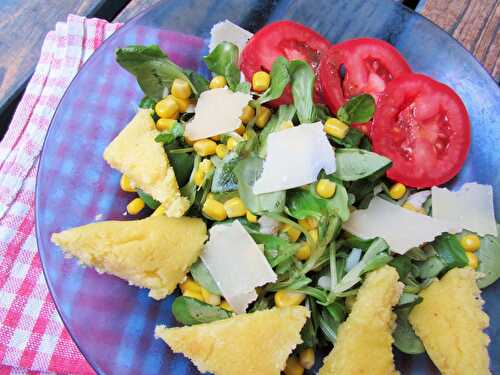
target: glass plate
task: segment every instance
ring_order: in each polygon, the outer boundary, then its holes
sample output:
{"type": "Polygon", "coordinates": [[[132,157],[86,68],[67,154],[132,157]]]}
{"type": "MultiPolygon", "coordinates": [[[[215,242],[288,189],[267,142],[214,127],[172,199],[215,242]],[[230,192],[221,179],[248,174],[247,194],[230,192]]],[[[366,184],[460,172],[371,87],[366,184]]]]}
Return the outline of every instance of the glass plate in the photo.
{"type": "MultiPolygon", "coordinates": [[[[97,218],[125,220],[122,214],[131,196],[119,190],[120,174],[107,166],[102,158],[103,149],[133,116],[142,94],[134,78],[115,63],[114,52],[116,48],[132,44],[159,44],[174,61],[186,68],[199,69],[211,26],[218,21],[228,19],[253,32],[269,22],[281,19],[293,19],[315,29],[333,42],[360,36],[371,36],[387,40],[398,48],[416,71],[425,73],[453,87],[463,99],[471,117],[473,128],[473,139],[469,157],[460,175],[451,183],[452,187],[471,181],[492,184],[495,190],[496,215],[500,218],[500,94],[497,84],[471,55],[446,33],[421,16],[391,0],[337,0],[297,1],[209,0],[203,1],[186,0],[162,2],[128,23],[103,44],[85,65],[72,83],[61,102],[48,132],[39,166],[36,195],[37,235],[39,249],[49,288],[66,327],[85,356],[98,373],[115,374],[164,374],[181,375],[198,373],[193,365],[181,355],[174,355],[163,342],[152,337],[156,324],[175,325],[170,309],[174,296],[159,303],[147,297],[147,292],[127,285],[124,281],[80,267],[75,260],[64,258],[61,251],[49,242],[51,233],[93,221],[97,218]]],[[[493,373],[500,373],[500,312],[499,283],[484,290],[485,308],[492,320],[488,333],[493,341],[489,346],[493,373]]],[[[438,374],[425,354],[411,358],[397,353],[397,366],[402,374],[438,374]]]]}

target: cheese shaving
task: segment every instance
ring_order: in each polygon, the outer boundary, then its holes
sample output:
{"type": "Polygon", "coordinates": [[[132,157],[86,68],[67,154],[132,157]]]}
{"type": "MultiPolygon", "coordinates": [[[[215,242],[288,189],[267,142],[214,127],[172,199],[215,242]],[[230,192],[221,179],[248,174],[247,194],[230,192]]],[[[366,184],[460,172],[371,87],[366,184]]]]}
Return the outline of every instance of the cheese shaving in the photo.
{"type": "Polygon", "coordinates": [[[209,51],[212,51],[219,43],[224,42],[230,42],[234,44],[238,47],[240,54],[243,49],[249,40],[253,35],[252,33],[229,21],[230,20],[225,20],[214,25],[211,30],[211,38],[209,44],[209,51]]]}

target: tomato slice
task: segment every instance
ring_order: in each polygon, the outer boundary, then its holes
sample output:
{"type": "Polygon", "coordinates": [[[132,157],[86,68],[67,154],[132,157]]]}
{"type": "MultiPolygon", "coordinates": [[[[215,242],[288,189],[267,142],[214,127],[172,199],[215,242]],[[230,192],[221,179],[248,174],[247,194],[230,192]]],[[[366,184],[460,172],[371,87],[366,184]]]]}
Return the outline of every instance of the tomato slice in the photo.
{"type": "MultiPolygon", "coordinates": [[[[300,60],[307,61],[311,66],[317,75],[320,59],[322,54],[329,49],[332,45],[329,41],[313,30],[301,24],[287,20],[270,23],[258,31],[250,40],[242,51],[240,62],[240,68],[246,78],[250,81],[254,73],[259,70],[270,71],[274,61],[278,56],[282,56],[289,60],[300,60]]],[[[283,104],[289,104],[293,102],[290,88],[287,87],[282,96],[269,104],[276,106],[283,104]]],[[[316,79],[315,100],[320,100],[321,95],[319,82],[316,79]]]]}
{"type": "MultiPolygon", "coordinates": [[[[411,68],[401,54],[390,44],[382,40],[370,38],[360,38],[342,42],[333,46],[323,56],[320,63],[319,76],[324,99],[330,110],[334,113],[353,96],[365,93],[371,94],[377,100],[386,88],[387,83],[403,74],[411,72],[411,68]]],[[[354,124],[361,130],[368,134],[370,124],[354,124]]]]}
{"type": "Polygon", "coordinates": [[[372,133],[373,151],[386,156],[393,161],[393,166],[387,171],[387,176],[391,179],[412,187],[423,188],[442,184],[453,178],[460,170],[465,161],[470,144],[470,121],[465,107],[459,96],[449,87],[422,74],[406,74],[388,83],[385,92],[380,99],[378,108],[374,118],[372,133]]]}

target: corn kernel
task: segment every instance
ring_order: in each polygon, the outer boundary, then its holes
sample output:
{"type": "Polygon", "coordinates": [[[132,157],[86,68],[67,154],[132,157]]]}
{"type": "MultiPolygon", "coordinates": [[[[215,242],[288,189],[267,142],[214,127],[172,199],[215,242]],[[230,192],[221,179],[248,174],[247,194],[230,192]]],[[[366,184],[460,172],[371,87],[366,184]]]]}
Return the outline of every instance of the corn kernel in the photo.
{"type": "Polygon", "coordinates": [[[212,140],[208,139],[204,139],[196,141],[195,142],[193,146],[197,154],[203,157],[215,154],[217,144],[212,140]]]}
{"type": "Polygon", "coordinates": [[[228,152],[228,149],[226,145],[222,144],[218,144],[216,147],[216,154],[220,159],[224,159],[228,152]]]}
{"type": "Polygon", "coordinates": [[[242,115],[241,114],[240,119],[244,124],[248,124],[253,118],[255,115],[255,109],[252,107],[248,105],[247,105],[243,108],[242,115]]]}
{"type": "Polygon", "coordinates": [[[221,221],[226,219],[227,218],[227,214],[223,204],[219,202],[214,199],[207,199],[204,204],[202,209],[203,213],[209,217],[210,218],[216,221],[221,221]]]}
{"type": "Polygon", "coordinates": [[[229,150],[233,150],[239,142],[238,141],[232,137],[230,137],[227,141],[227,149],[229,150]]]}
{"type": "Polygon", "coordinates": [[[173,82],[171,89],[171,94],[180,99],[187,99],[191,96],[192,92],[191,87],[187,81],[182,79],[176,78],[173,82]]]}
{"type": "Polygon", "coordinates": [[[230,312],[234,311],[227,301],[225,300],[224,300],[220,303],[219,307],[227,311],[231,311],[230,312]]]}
{"type": "Polygon", "coordinates": [[[207,201],[208,199],[212,199],[216,200],[215,197],[216,196],[212,193],[208,193],[206,197],[207,201]]]}
{"type": "Polygon", "coordinates": [[[178,107],[178,111],[181,112],[186,112],[190,104],[190,103],[189,99],[185,99],[179,98],[173,95],[169,95],[168,97],[173,99],[176,103],[178,107]]]}
{"type": "Polygon", "coordinates": [[[295,127],[294,126],[293,122],[289,120],[282,122],[279,127],[279,130],[283,130],[291,128],[295,127]]]}
{"type": "Polygon", "coordinates": [[[324,131],[328,134],[337,138],[342,139],[346,136],[349,130],[349,126],[338,119],[329,117],[326,121],[324,125],[324,131]]]}
{"type": "Polygon", "coordinates": [[[120,186],[123,191],[128,192],[135,192],[135,183],[128,178],[129,177],[124,174],[123,174],[120,179],[120,186]]]}
{"type": "Polygon", "coordinates": [[[174,119],[161,118],[157,120],[156,124],[156,128],[160,131],[167,131],[171,130],[172,126],[175,124],[176,120],[174,119]]]}
{"type": "Polygon", "coordinates": [[[480,239],[477,235],[473,234],[467,234],[469,235],[465,235],[460,238],[460,243],[464,250],[468,252],[473,252],[477,251],[480,247],[481,243],[480,239]]]}
{"type": "Polygon", "coordinates": [[[211,82],[210,80],[209,88],[211,89],[222,88],[226,86],[226,80],[224,76],[220,76],[220,75],[212,78],[211,82]]]}
{"type": "Polygon", "coordinates": [[[202,186],[203,183],[205,178],[205,173],[198,168],[195,173],[194,176],[193,180],[196,186],[202,186]]]}
{"type": "Polygon", "coordinates": [[[127,206],[127,212],[132,215],[136,215],[136,214],[140,213],[145,206],[145,202],[140,198],[134,198],[127,206]]]}
{"type": "Polygon", "coordinates": [[[178,113],[179,109],[176,101],[170,97],[166,97],[168,98],[163,99],[156,104],[155,107],[155,111],[157,115],[161,118],[173,118],[177,115],[178,117],[178,113]]]}
{"type": "Polygon", "coordinates": [[[244,125],[242,124],[244,123],[240,123],[240,126],[235,130],[239,135],[243,135],[245,133],[246,129],[244,125]]]}
{"type": "Polygon", "coordinates": [[[257,223],[258,218],[257,217],[257,216],[252,213],[253,212],[247,210],[246,215],[246,219],[251,223],[257,223]]]}
{"type": "Polygon", "coordinates": [[[271,111],[268,107],[261,106],[256,118],[255,124],[260,128],[264,128],[271,116],[271,111]]]}
{"type": "Polygon", "coordinates": [[[318,227],[318,225],[317,220],[313,217],[306,217],[308,218],[298,220],[298,223],[307,230],[312,230],[318,227]]]}
{"type": "Polygon", "coordinates": [[[276,307],[283,307],[300,305],[305,299],[305,294],[299,292],[293,291],[280,290],[275,293],[274,299],[276,307]]]}
{"type": "Polygon", "coordinates": [[[297,241],[301,234],[301,231],[297,229],[289,224],[285,224],[281,229],[281,231],[287,234],[290,240],[290,241],[295,242],[297,241]]]}
{"type": "Polygon", "coordinates": [[[207,304],[213,305],[215,306],[220,304],[221,302],[221,297],[217,295],[211,293],[207,290],[205,288],[201,287],[201,294],[203,298],[204,302],[209,303],[207,304]]]}
{"type": "Polygon", "coordinates": [[[300,352],[299,359],[300,365],[306,369],[310,369],[314,366],[315,362],[315,354],[313,349],[311,348],[307,348],[300,352]]]}
{"type": "Polygon", "coordinates": [[[159,205],[151,215],[152,216],[161,216],[165,214],[166,209],[164,205],[159,205]]]}
{"type": "Polygon", "coordinates": [[[309,231],[308,232],[311,238],[314,242],[318,242],[319,236],[319,234],[318,229],[314,229],[309,231]]]}
{"type": "Polygon", "coordinates": [[[333,197],[336,191],[336,184],[333,182],[327,179],[320,179],[316,186],[316,191],[319,196],[326,199],[333,197]]]}
{"type": "Polygon", "coordinates": [[[184,297],[188,297],[193,298],[202,302],[204,302],[203,296],[202,296],[200,292],[195,292],[190,290],[186,290],[183,294],[184,297]]]}
{"type": "Polygon", "coordinates": [[[412,203],[408,202],[405,202],[402,207],[408,210],[418,213],[425,214],[425,210],[424,212],[423,208],[419,208],[415,207],[412,203]]]}
{"type": "Polygon", "coordinates": [[[298,260],[302,260],[303,261],[309,259],[309,258],[311,254],[311,250],[310,246],[306,243],[298,249],[295,254],[295,256],[298,260]]]}
{"type": "Polygon", "coordinates": [[[213,164],[210,159],[203,159],[199,165],[198,169],[205,173],[205,174],[210,172],[213,168],[213,164]]]}
{"type": "Polygon", "coordinates": [[[470,252],[466,252],[466,255],[468,259],[469,265],[472,269],[476,270],[478,267],[478,258],[474,253],[470,252]]]}
{"type": "Polygon", "coordinates": [[[182,293],[184,293],[188,290],[189,290],[196,293],[201,293],[201,286],[190,277],[187,277],[185,281],[180,284],[179,287],[181,289],[182,293]]]}
{"type": "Polygon", "coordinates": [[[268,89],[270,84],[270,74],[264,71],[258,71],[252,75],[252,89],[257,92],[262,92],[268,89]]]}
{"type": "Polygon", "coordinates": [[[229,218],[240,217],[246,215],[246,208],[242,200],[238,197],[235,197],[228,200],[224,203],[224,207],[229,218]]]}
{"type": "Polygon", "coordinates": [[[393,199],[398,200],[402,198],[405,194],[407,190],[405,185],[401,183],[395,183],[397,184],[393,184],[389,190],[389,196],[393,199]]]}
{"type": "Polygon", "coordinates": [[[303,375],[304,371],[304,369],[300,364],[295,357],[291,356],[287,359],[286,364],[286,366],[284,372],[285,375],[303,375]]]}

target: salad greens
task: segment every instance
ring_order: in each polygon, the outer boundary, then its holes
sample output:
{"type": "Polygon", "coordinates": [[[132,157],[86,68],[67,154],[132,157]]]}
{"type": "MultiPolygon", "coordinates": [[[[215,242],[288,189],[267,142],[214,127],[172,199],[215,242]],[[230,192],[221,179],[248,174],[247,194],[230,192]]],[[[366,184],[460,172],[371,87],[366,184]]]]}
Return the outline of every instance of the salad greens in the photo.
{"type": "Polygon", "coordinates": [[[232,43],[228,42],[222,42],[207,56],[203,58],[209,70],[216,74],[224,76],[231,90],[235,91],[240,81],[240,71],[237,65],[239,53],[238,47],[232,43]]]}
{"type": "Polygon", "coordinates": [[[361,95],[352,97],[347,103],[339,108],[337,112],[337,118],[344,122],[348,124],[355,123],[362,123],[367,122],[371,120],[374,114],[375,110],[375,101],[372,95],[366,94],[361,95]]]}
{"type": "Polygon", "coordinates": [[[228,318],[233,314],[219,307],[205,303],[193,298],[181,296],[175,299],[172,305],[172,313],[177,321],[185,325],[192,325],[211,322],[217,320],[228,318]]]}

